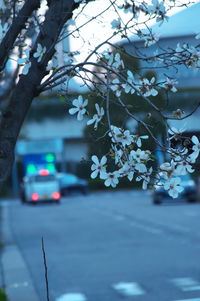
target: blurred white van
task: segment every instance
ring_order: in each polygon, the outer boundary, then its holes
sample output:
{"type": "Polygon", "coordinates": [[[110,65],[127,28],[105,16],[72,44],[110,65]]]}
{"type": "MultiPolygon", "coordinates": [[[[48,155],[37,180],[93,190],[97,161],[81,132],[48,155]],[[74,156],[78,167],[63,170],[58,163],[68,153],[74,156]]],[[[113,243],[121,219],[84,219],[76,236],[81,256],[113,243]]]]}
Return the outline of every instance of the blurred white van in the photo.
{"type": "Polygon", "coordinates": [[[32,202],[36,203],[40,201],[52,201],[59,202],[61,194],[60,193],[60,189],[59,182],[57,178],[56,174],[52,174],[47,170],[40,170],[38,174],[30,175],[25,176],[21,187],[21,198],[23,202],[32,202]]]}

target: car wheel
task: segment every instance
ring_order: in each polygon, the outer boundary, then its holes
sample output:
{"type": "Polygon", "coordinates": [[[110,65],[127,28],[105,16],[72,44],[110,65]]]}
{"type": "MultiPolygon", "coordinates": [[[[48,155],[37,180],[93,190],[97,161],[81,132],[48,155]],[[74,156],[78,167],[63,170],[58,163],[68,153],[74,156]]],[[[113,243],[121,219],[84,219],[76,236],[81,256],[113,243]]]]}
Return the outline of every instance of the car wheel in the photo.
{"type": "Polygon", "coordinates": [[[161,200],[157,199],[154,199],[153,202],[154,205],[160,205],[161,204],[161,200]]]}
{"type": "Polygon", "coordinates": [[[89,192],[88,188],[86,187],[85,187],[81,189],[81,191],[83,195],[87,195],[89,192]]]}
{"type": "Polygon", "coordinates": [[[21,194],[21,198],[20,196],[21,200],[21,201],[23,204],[26,203],[26,198],[24,194],[25,193],[21,194]]]}
{"type": "Polygon", "coordinates": [[[193,198],[191,199],[187,199],[187,202],[190,203],[195,203],[197,201],[193,198]]]}

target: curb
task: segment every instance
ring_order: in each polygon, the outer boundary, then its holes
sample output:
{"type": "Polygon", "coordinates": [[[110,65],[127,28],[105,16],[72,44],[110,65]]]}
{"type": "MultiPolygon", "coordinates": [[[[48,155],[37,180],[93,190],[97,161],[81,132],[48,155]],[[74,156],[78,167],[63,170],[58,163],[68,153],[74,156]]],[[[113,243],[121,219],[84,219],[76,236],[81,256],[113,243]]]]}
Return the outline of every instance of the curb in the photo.
{"type": "Polygon", "coordinates": [[[18,247],[17,246],[14,241],[9,222],[9,202],[2,202],[1,206],[2,208],[2,233],[4,246],[1,258],[6,292],[9,301],[21,301],[25,300],[32,301],[40,301],[33,284],[31,277],[25,262],[18,247]]]}

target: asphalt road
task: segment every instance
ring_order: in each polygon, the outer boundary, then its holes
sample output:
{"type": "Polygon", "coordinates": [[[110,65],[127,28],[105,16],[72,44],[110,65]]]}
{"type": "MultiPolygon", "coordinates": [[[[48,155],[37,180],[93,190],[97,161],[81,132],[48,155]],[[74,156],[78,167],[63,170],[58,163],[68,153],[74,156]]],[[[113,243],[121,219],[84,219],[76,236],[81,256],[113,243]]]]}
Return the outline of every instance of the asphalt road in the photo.
{"type": "Polygon", "coordinates": [[[190,204],[175,201],[157,206],[151,204],[151,198],[149,192],[125,191],[114,191],[103,193],[92,193],[88,196],[72,195],[63,199],[60,205],[54,204],[23,205],[19,202],[12,202],[9,207],[9,217],[14,237],[24,257],[29,269],[37,291],[42,301],[46,301],[45,292],[44,267],[41,246],[41,237],[44,237],[45,246],[48,268],[48,278],[51,301],[55,301],[62,295],[70,296],[70,293],[78,293],[84,295],[87,301],[116,301],[120,300],[163,301],[174,301],[185,300],[200,301],[200,204],[190,204]],[[122,282],[125,283],[126,288],[122,291],[118,290],[116,285],[122,282]]]}

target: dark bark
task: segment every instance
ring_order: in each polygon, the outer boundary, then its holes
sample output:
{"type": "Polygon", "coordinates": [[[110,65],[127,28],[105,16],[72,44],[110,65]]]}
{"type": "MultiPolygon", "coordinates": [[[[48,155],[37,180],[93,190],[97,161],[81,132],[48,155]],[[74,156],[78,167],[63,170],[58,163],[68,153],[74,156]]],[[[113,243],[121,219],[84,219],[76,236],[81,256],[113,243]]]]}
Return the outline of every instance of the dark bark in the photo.
{"type": "Polygon", "coordinates": [[[8,31],[2,41],[0,45],[0,73],[4,68],[6,63],[11,49],[12,49],[17,38],[22,29],[25,28],[25,24],[29,17],[32,15],[33,11],[39,8],[41,0],[27,0],[22,8],[19,12],[17,17],[14,20],[8,31]]]}
{"type": "Polygon", "coordinates": [[[23,122],[34,97],[37,95],[37,88],[46,73],[46,67],[48,62],[51,58],[55,51],[54,46],[63,26],[69,18],[71,18],[73,11],[76,7],[73,0],[51,0],[42,28],[35,45],[34,50],[39,42],[43,47],[46,45],[47,51],[42,62],[38,63],[36,59],[32,56],[31,61],[32,64],[27,75],[21,75],[19,81],[12,94],[8,107],[1,116],[0,129],[0,189],[2,184],[8,176],[14,159],[14,150],[17,138],[23,122]]]}

